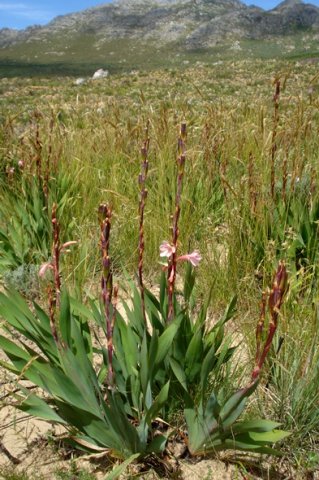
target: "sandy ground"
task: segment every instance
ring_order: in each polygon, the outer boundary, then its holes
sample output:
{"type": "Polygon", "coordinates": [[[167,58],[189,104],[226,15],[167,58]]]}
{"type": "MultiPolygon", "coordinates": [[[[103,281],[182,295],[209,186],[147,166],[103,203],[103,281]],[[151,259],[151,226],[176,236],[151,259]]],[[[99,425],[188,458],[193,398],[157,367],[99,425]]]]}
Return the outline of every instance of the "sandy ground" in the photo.
{"type": "MultiPolygon", "coordinates": [[[[27,480],[55,480],[59,471],[70,472],[73,466],[78,472],[84,470],[92,473],[97,480],[106,479],[111,467],[110,461],[107,457],[95,456],[78,456],[74,453],[66,451],[64,447],[59,445],[58,438],[64,433],[60,427],[54,427],[49,423],[30,417],[10,406],[5,406],[0,409],[0,480],[8,480],[8,472],[25,473],[27,480]]],[[[246,468],[239,468],[240,457],[237,457],[238,464],[237,466],[228,461],[224,461],[213,459],[181,459],[177,460],[172,457],[163,462],[163,468],[148,466],[133,465],[127,474],[120,478],[131,479],[136,478],[148,480],[163,479],[194,480],[256,480],[260,479],[275,480],[297,480],[303,478],[296,475],[272,471],[269,464],[262,465],[258,458],[255,472],[252,467],[254,463],[253,459],[249,462],[250,466],[247,470],[251,473],[244,473],[246,468]],[[256,472],[262,467],[258,475],[256,472]]],[[[70,480],[76,480],[79,476],[70,474],[70,480]]],[[[312,479],[318,480],[319,476],[312,479]]]]}
{"type": "MultiPolygon", "coordinates": [[[[24,472],[28,477],[36,479],[38,478],[50,480],[55,478],[57,471],[70,471],[71,459],[64,459],[58,448],[58,442],[52,440],[62,434],[62,429],[54,427],[49,423],[30,417],[10,406],[3,406],[0,411],[0,478],[6,478],[5,473],[9,471],[24,472]]],[[[163,468],[167,471],[166,478],[178,478],[187,480],[208,479],[215,478],[221,480],[229,480],[243,477],[239,477],[234,466],[227,466],[222,461],[204,460],[197,463],[183,460],[179,464],[179,472],[170,473],[168,467],[163,468]]],[[[88,456],[75,457],[74,461],[79,469],[84,469],[95,473],[97,480],[104,478],[109,467],[108,460],[103,468],[103,461],[98,462],[93,457],[91,462],[88,456]]],[[[150,479],[157,477],[150,472],[138,477],[150,479]]],[[[177,471],[177,464],[170,462],[168,466],[177,471]]],[[[134,471],[138,467],[133,467],[134,471]]]]}
{"type": "MultiPolygon", "coordinates": [[[[72,461],[69,457],[64,459],[62,453],[66,454],[64,448],[59,449],[57,438],[63,434],[63,430],[59,427],[54,427],[49,423],[30,417],[10,406],[3,406],[0,411],[0,479],[6,479],[9,472],[24,472],[28,478],[33,479],[50,480],[56,478],[57,471],[70,471],[72,461]]],[[[164,478],[187,480],[207,480],[211,479],[228,480],[244,478],[235,466],[216,460],[208,460],[194,461],[184,460],[174,461],[165,462],[164,469],[164,478]]],[[[97,480],[103,480],[106,476],[106,472],[111,468],[108,460],[79,456],[72,459],[79,470],[83,469],[94,473],[97,480]]],[[[152,473],[151,466],[148,473],[139,473],[139,478],[144,478],[148,480],[159,478],[158,474],[152,473]]],[[[132,466],[132,475],[128,475],[124,478],[133,478],[139,470],[139,466],[132,466]]]]}
{"type": "MultiPolygon", "coordinates": [[[[58,426],[53,426],[49,423],[30,417],[10,406],[1,405],[0,414],[0,480],[7,480],[13,478],[8,476],[8,472],[24,473],[27,480],[53,480],[62,478],[56,474],[60,471],[69,472],[75,467],[75,471],[87,471],[92,473],[97,480],[107,479],[107,473],[113,468],[109,458],[98,455],[94,456],[78,455],[74,452],[66,450],[59,440],[63,434],[63,429],[58,426]]],[[[254,458],[244,455],[223,454],[220,459],[176,459],[173,455],[162,462],[163,468],[157,463],[152,470],[152,465],[133,465],[127,474],[120,478],[131,479],[137,478],[148,480],[166,479],[189,480],[313,480],[319,480],[319,472],[304,476],[286,469],[284,465],[278,464],[275,470],[270,464],[258,457],[254,458]]],[[[77,474],[66,477],[71,480],[77,480],[77,474]]]]}
{"type": "MultiPolygon", "coordinates": [[[[0,456],[0,479],[6,479],[9,472],[24,473],[29,479],[53,480],[56,476],[58,471],[70,471],[72,461],[63,459],[52,439],[53,434],[57,433],[49,423],[28,417],[23,413],[16,410],[12,407],[3,407],[0,414],[1,427],[0,456]]],[[[184,480],[207,480],[211,479],[226,480],[243,478],[234,466],[228,466],[221,461],[204,460],[194,463],[185,460],[179,463],[179,471],[171,472],[167,471],[164,477],[184,480]]],[[[73,460],[79,470],[83,469],[94,473],[97,480],[101,480],[105,478],[110,466],[107,460],[103,467],[103,462],[91,461],[86,457],[78,457],[73,460]]],[[[139,478],[152,479],[160,478],[150,470],[147,474],[140,474],[139,478]]],[[[132,476],[128,474],[125,478],[131,478],[137,474],[138,467],[133,466],[131,471],[132,476]]]]}
{"type": "Polygon", "coordinates": [[[1,477],[1,472],[12,470],[19,472],[25,472],[31,476],[35,475],[39,478],[43,474],[47,479],[52,478],[53,471],[58,469],[60,460],[55,447],[50,439],[55,432],[53,427],[48,423],[30,417],[10,406],[1,409],[0,414],[0,479],[1,477]]]}

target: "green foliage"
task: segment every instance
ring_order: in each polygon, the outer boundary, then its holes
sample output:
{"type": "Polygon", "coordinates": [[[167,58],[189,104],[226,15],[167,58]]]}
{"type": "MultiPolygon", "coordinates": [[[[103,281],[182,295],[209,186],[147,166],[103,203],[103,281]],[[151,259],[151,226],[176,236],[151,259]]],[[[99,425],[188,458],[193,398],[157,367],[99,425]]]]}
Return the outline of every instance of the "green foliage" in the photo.
{"type": "Polygon", "coordinates": [[[115,480],[119,478],[121,474],[123,474],[128,467],[133,461],[137,459],[139,455],[137,454],[133,454],[135,455],[132,455],[127,459],[123,462],[117,466],[113,468],[112,472],[106,476],[104,480],[115,480]]]}
{"type": "Polygon", "coordinates": [[[281,453],[270,447],[275,443],[291,434],[276,429],[281,424],[265,420],[257,420],[240,422],[236,422],[246,406],[246,400],[253,392],[257,386],[257,382],[246,388],[240,390],[231,396],[224,405],[220,405],[213,393],[205,403],[202,399],[198,405],[193,405],[185,410],[185,416],[188,429],[189,441],[188,448],[193,455],[202,455],[228,449],[250,451],[258,453],[264,453],[277,455],[281,453]]]}
{"type": "Polygon", "coordinates": [[[0,232],[1,246],[1,269],[7,269],[21,265],[39,262],[39,258],[48,258],[50,250],[51,241],[50,230],[50,220],[48,217],[47,208],[43,192],[39,186],[37,181],[32,179],[31,183],[26,182],[21,190],[12,189],[8,191],[1,206],[0,217],[0,223],[2,227],[0,232]]]}
{"type": "Polygon", "coordinates": [[[264,405],[261,401],[260,408],[264,415],[272,415],[282,423],[286,429],[298,432],[297,436],[292,436],[289,443],[294,449],[294,455],[301,458],[300,462],[303,463],[304,446],[312,435],[316,438],[319,433],[319,413],[318,409],[319,393],[316,379],[319,374],[319,367],[318,336],[319,329],[318,306],[310,309],[306,299],[304,305],[301,301],[291,309],[291,321],[284,336],[281,337],[282,343],[279,349],[279,338],[274,347],[278,353],[273,355],[268,369],[267,384],[270,396],[274,397],[270,405],[264,405]],[[304,328],[304,323],[299,320],[306,318],[307,328],[304,328]]]}
{"type": "MultiPolygon", "coordinates": [[[[291,205],[287,223],[294,233],[294,237],[288,253],[289,257],[293,259],[297,270],[304,268],[316,270],[319,239],[318,229],[319,215],[319,201],[316,196],[311,202],[295,202],[291,205]]],[[[313,272],[315,275],[316,271],[313,272]]]]}
{"type": "Polygon", "coordinates": [[[246,204],[242,205],[243,211],[242,222],[234,227],[238,234],[236,242],[237,246],[241,245],[249,256],[256,270],[268,271],[269,265],[282,258],[288,262],[291,269],[297,275],[306,271],[309,285],[313,288],[318,274],[317,270],[319,237],[318,229],[319,213],[319,203],[317,194],[312,192],[309,183],[309,178],[305,177],[293,186],[289,185],[283,200],[283,186],[279,184],[275,199],[266,201],[262,197],[253,212],[246,204]]]}
{"type": "Polygon", "coordinates": [[[20,472],[15,472],[14,469],[6,468],[2,468],[0,471],[0,478],[4,480],[31,480],[35,477],[31,477],[30,479],[30,475],[28,473],[20,472]]]}
{"type": "MultiPolygon", "coordinates": [[[[44,181],[35,177],[22,176],[12,180],[12,185],[6,186],[7,180],[4,179],[0,186],[3,195],[0,210],[0,273],[5,273],[12,270],[17,273],[3,277],[13,284],[17,281],[14,277],[22,273],[20,266],[26,272],[50,258],[52,241],[51,224],[51,210],[53,202],[57,202],[59,211],[65,222],[64,235],[67,236],[73,227],[72,216],[72,209],[75,203],[74,190],[70,177],[59,175],[56,179],[52,178],[47,185],[48,193],[45,193],[44,181]]],[[[21,284],[18,288],[24,291],[25,287],[21,284]]]]}
{"type": "Polygon", "coordinates": [[[12,292],[0,293],[0,315],[7,320],[4,329],[9,335],[13,330],[21,334],[18,341],[0,335],[0,346],[12,363],[1,361],[1,365],[19,377],[17,384],[21,392],[15,395],[18,408],[34,416],[63,425],[69,430],[70,441],[80,449],[95,451],[107,451],[120,458],[133,460],[165,451],[167,432],[156,432],[156,420],[160,415],[165,421],[184,397],[189,452],[194,455],[226,449],[251,450],[262,453],[278,453],[267,446],[284,438],[288,434],[275,429],[279,424],[267,421],[236,423],[245,408],[247,398],[254,392],[258,382],[254,381],[249,387],[239,390],[221,404],[210,390],[210,378],[222,378],[221,369],[231,358],[234,350],[224,338],[224,324],[234,316],[236,299],[232,300],[223,317],[210,330],[205,328],[208,304],[201,308],[196,319],[191,320],[189,313],[194,284],[193,271],[188,268],[184,291],[184,304],[179,304],[175,298],[175,317],[171,323],[167,323],[166,280],[161,281],[160,303],[150,291],[146,292],[146,309],[150,324],[149,328],[144,322],[139,292],[131,282],[133,298],[131,308],[124,303],[128,322],[116,311],[110,313],[116,317],[113,335],[114,350],[111,364],[106,344],[107,332],[103,310],[92,301],[90,309],[70,297],[66,291],[62,292],[58,329],[58,342],[54,341],[52,334],[52,321],[35,302],[32,312],[19,294],[12,292]],[[46,398],[30,392],[21,382],[21,377],[29,380],[46,393],[46,398]],[[87,322],[93,317],[103,336],[97,335],[87,322]],[[107,373],[113,371],[111,383],[107,373]]]}
{"type": "MultiPolygon", "coordinates": [[[[93,364],[93,350],[89,328],[86,319],[75,314],[71,307],[68,294],[63,292],[59,325],[61,343],[57,344],[53,340],[48,317],[38,305],[34,304],[34,315],[18,294],[12,293],[8,296],[0,294],[0,309],[8,324],[22,334],[40,350],[40,355],[21,338],[21,347],[4,336],[0,337],[1,347],[11,361],[11,365],[1,361],[3,366],[16,374],[20,371],[24,377],[42,389],[49,397],[49,402],[31,393],[20,384],[21,394],[17,396],[20,409],[28,413],[50,421],[74,428],[78,432],[71,435],[72,439],[81,448],[95,450],[109,449],[115,456],[126,458],[135,453],[145,455],[149,452],[161,452],[165,444],[165,437],[156,437],[149,442],[152,420],[157,417],[168,396],[168,383],[164,387],[154,399],[143,396],[141,402],[138,396],[135,413],[117,389],[108,388],[101,382],[93,364]],[[127,415],[127,410],[139,421],[138,427],[134,427],[127,415]]],[[[119,317],[118,321],[123,324],[124,320],[119,317]]],[[[75,310],[77,304],[74,300],[75,310]]]]}

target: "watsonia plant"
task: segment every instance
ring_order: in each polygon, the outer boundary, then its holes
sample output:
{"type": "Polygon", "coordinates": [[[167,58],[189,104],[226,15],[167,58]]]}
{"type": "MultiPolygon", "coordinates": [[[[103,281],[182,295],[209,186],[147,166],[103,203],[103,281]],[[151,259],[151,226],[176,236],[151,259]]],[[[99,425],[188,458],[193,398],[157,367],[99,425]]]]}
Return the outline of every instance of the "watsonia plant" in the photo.
{"type": "Polygon", "coordinates": [[[236,392],[222,404],[219,403],[214,392],[205,398],[208,375],[201,377],[200,390],[200,400],[197,405],[190,397],[186,396],[185,418],[187,423],[189,439],[188,448],[193,455],[200,455],[221,450],[230,449],[276,454],[278,452],[270,447],[270,445],[286,437],[288,433],[276,429],[280,424],[267,420],[255,419],[251,421],[237,422],[237,420],[245,408],[248,398],[257,388],[261,370],[271,346],[273,338],[277,328],[279,312],[287,286],[287,274],[285,266],[281,262],[275,274],[272,289],[269,295],[268,304],[270,317],[268,327],[268,332],[263,343],[262,338],[265,324],[266,304],[266,295],[263,296],[260,319],[256,331],[256,352],[255,365],[251,375],[251,380],[249,384],[236,392]]]}
{"type": "Polygon", "coordinates": [[[123,302],[126,319],[117,311],[118,287],[113,285],[113,270],[110,251],[111,207],[105,204],[99,206],[100,240],[102,268],[101,281],[102,292],[100,302],[92,302],[87,306],[69,296],[61,281],[59,266],[60,255],[74,242],[59,243],[59,227],[55,205],[52,212],[53,238],[52,258],[41,267],[41,275],[46,270],[53,272],[53,278],[49,285],[49,314],[45,313],[36,303],[30,308],[20,295],[12,291],[0,294],[0,313],[6,335],[0,337],[0,345],[11,363],[1,361],[1,365],[15,375],[20,394],[14,394],[16,407],[38,417],[66,426],[68,440],[79,448],[91,451],[104,451],[116,457],[130,461],[153,454],[160,454],[165,450],[168,439],[167,423],[173,414],[183,409],[188,433],[187,446],[193,456],[229,448],[248,450],[264,453],[278,453],[270,447],[288,434],[276,429],[277,423],[264,420],[237,422],[246,405],[247,399],[255,390],[277,326],[279,312],[286,288],[287,276],[284,264],[279,265],[268,301],[270,316],[268,330],[264,339],[266,303],[263,303],[261,318],[257,328],[257,349],[256,360],[249,384],[227,398],[219,398],[220,383],[214,382],[216,391],[211,391],[212,378],[223,380],[223,367],[232,357],[234,350],[229,339],[225,338],[224,325],[234,315],[236,300],[232,300],[223,317],[210,329],[207,325],[209,299],[201,308],[194,294],[195,277],[193,268],[199,264],[201,257],[198,251],[178,256],[178,226],[182,197],[182,186],[186,156],[186,125],[182,124],[178,143],[177,188],[171,242],[163,241],[160,251],[168,260],[161,279],[159,299],[144,286],[143,275],[144,232],[143,225],[148,164],[149,138],[145,141],[142,151],[142,172],[140,176],[139,289],[130,281],[132,302],[123,302]],[[181,261],[188,261],[183,294],[179,294],[176,284],[177,265],[181,261]],[[24,383],[25,378],[41,389],[38,394],[32,393],[24,383]]]}
{"type": "MultiPolygon", "coordinates": [[[[49,316],[34,302],[33,312],[17,293],[12,292],[0,295],[0,305],[1,315],[7,319],[3,329],[8,333],[14,330],[22,334],[20,345],[4,336],[0,336],[0,345],[12,363],[1,362],[2,366],[18,376],[17,385],[21,391],[20,395],[16,395],[17,407],[28,413],[52,422],[64,425],[69,432],[69,440],[80,448],[92,451],[107,451],[117,457],[124,459],[137,453],[142,456],[154,452],[159,453],[165,444],[165,437],[155,437],[153,443],[150,427],[152,421],[157,415],[168,396],[168,384],[160,393],[155,401],[148,405],[147,409],[139,410],[138,427],[131,420],[137,417],[136,411],[129,415],[130,408],[115,382],[121,383],[113,373],[112,320],[116,314],[118,323],[126,323],[115,311],[115,304],[111,305],[112,274],[107,260],[107,249],[109,217],[109,211],[104,205],[99,209],[100,217],[107,214],[101,224],[102,252],[103,256],[102,297],[102,307],[98,314],[98,323],[106,332],[106,345],[102,347],[103,366],[97,369],[94,360],[93,335],[89,328],[87,318],[92,318],[92,312],[87,310],[85,306],[71,299],[64,288],[60,291],[60,278],[58,270],[58,256],[69,243],[60,246],[58,236],[57,220],[53,211],[53,223],[55,227],[55,243],[53,251],[53,262],[42,267],[53,271],[54,293],[50,287],[49,316]],[[22,378],[30,381],[46,393],[46,401],[41,396],[31,393],[21,382],[22,378]],[[106,378],[103,377],[106,366],[106,378]]],[[[100,344],[105,343],[100,337],[100,344]]]]}

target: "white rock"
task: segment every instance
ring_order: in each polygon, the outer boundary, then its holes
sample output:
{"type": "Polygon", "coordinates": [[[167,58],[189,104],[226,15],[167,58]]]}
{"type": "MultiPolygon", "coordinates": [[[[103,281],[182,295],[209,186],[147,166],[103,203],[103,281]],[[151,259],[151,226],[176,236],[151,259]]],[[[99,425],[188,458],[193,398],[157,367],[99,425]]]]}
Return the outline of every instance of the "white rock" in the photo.
{"type": "Polygon", "coordinates": [[[106,70],[104,70],[101,68],[102,69],[98,69],[93,75],[92,78],[93,80],[107,77],[109,74],[110,73],[106,70]]]}
{"type": "Polygon", "coordinates": [[[84,84],[86,80],[83,78],[78,78],[74,81],[74,85],[78,86],[84,84]]]}

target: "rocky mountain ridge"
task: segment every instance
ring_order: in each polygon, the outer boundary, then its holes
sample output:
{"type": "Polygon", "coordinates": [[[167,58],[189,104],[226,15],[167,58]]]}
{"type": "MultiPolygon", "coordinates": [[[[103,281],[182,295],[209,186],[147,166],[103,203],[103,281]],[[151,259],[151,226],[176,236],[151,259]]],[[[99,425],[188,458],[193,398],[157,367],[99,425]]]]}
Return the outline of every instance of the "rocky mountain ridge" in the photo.
{"type": "Polygon", "coordinates": [[[8,29],[0,29],[0,45],[2,49],[27,42],[41,42],[60,35],[66,38],[76,35],[89,34],[94,37],[97,45],[109,40],[126,39],[157,42],[162,45],[172,42],[179,42],[189,49],[204,48],[216,45],[216,43],[231,39],[263,39],[268,37],[293,34],[299,31],[306,31],[315,32],[319,31],[319,8],[311,4],[306,4],[298,0],[285,0],[272,10],[266,11],[254,6],[247,6],[238,0],[117,0],[116,2],[104,4],[79,12],[57,17],[45,26],[34,26],[20,31],[8,29]]]}

